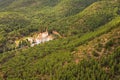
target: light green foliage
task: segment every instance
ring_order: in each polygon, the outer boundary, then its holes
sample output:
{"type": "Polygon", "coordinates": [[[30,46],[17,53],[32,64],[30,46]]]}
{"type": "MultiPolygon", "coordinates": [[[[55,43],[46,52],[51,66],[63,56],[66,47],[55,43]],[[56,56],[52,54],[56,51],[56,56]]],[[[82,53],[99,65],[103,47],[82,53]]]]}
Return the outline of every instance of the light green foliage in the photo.
{"type": "MultiPolygon", "coordinates": [[[[74,59],[74,53],[72,52],[75,52],[77,47],[97,37],[110,31],[115,28],[119,28],[120,26],[120,16],[119,12],[120,4],[118,1],[112,0],[0,0],[0,56],[0,79],[11,80],[45,80],[43,79],[50,80],[97,80],[107,80],[111,79],[112,80],[116,80],[120,78],[119,62],[119,58],[120,52],[119,47],[113,54],[106,56],[106,55],[101,58],[97,60],[91,57],[90,59],[86,59],[82,61],[77,64],[75,64],[74,59]],[[25,46],[30,44],[26,41],[22,41],[20,45],[22,47],[15,49],[15,45],[14,41],[18,40],[21,38],[32,35],[35,32],[41,32],[45,31],[46,27],[50,33],[54,30],[55,30],[61,34],[65,38],[62,38],[51,41],[32,47],[25,47],[25,46]]],[[[111,43],[111,42],[106,45],[110,47],[111,43]]]]}
{"type": "Polygon", "coordinates": [[[106,57],[104,57],[96,61],[95,59],[84,60],[79,63],[78,65],[74,64],[72,64],[68,66],[67,66],[59,71],[56,72],[59,72],[55,74],[58,74],[54,76],[53,79],[54,80],[54,79],[57,80],[77,80],[75,79],[80,80],[94,80],[98,79],[103,80],[118,80],[120,77],[119,73],[120,71],[119,72],[120,61],[119,63],[120,59],[119,61],[120,52],[120,48],[118,48],[114,53],[106,57]]]}
{"type": "MultiPolygon", "coordinates": [[[[76,47],[79,45],[83,44],[93,38],[100,35],[105,33],[118,26],[120,22],[119,23],[119,18],[117,18],[112,21],[104,26],[103,26],[99,28],[95,31],[90,33],[88,33],[79,38],[78,36],[65,39],[60,39],[48,42],[48,43],[43,44],[33,47],[27,49],[17,50],[1,54],[0,63],[3,66],[1,67],[3,74],[4,72],[4,76],[7,76],[8,80],[11,79],[17,79],[15,78],[24,79],[32,79],[36,80],[41,79],[43,75],[45,79],[50,79],[54,80],[55,79],[61,80],[83,79],[102,79],[100,78],[106,79],[110,79],[111,77],[111,71],[109,75],[103,70],[100,69],[102,69],[101,65],[102,63],[98,61],[99,62],[94,62],[97,60],[91,59],[90,58],[89,62],[85,61],[80,62],[80,65],[76,65],[73,61],[73,54],[71,54],[75,47],[76,47]],[[84,73],[87,71],[88,71],[88,73],[84,73]],[[100,72],[98,75],[96,74],[99,72],[100,72]],[[114,23],[116,24],[113,24],[114,23]],[[85,76],[86,75],[88,76],[85,76]],[[95,75],[97,76],[94,76],[95,75]],[[103,77],[100,77],[101,76],[103,77]]],[[[114,67],[119,65],[115,64],[111,69],[114,71],[114,67]]],[[[112,78],[117,79],[117,74],[114,78],[113,76],[112,78]]],[[[106,61],[108,59],[104,58],[106,59],[102,61],[106,61]]],[[[112,73],[114,76],[114,72],[112,73]]]]}

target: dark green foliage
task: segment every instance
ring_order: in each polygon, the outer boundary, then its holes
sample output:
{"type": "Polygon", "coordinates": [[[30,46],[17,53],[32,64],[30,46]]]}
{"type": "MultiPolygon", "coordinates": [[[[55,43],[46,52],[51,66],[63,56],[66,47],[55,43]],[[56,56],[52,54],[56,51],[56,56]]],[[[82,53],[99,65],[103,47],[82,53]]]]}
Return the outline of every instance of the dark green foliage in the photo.
{"type": "MultiPolygon", "coordinates": [[[[86,0],[88,1],[80,0],[70,0],[72,1],[64,0],[44,0],[25,0],[27,1],[21,0],[10,0],[4,1],[2,0],[0,4],[0,30],[1,34],[0,38],[1,38],[0,40],[2,40],[4,39],[5,42],[8,46],[3,45],[2,44],[0,48],[4,47],[6,49],[1,49],[0,53],[1,52],[8,51],[7,47],[13,44],[13,43],[16,39],[20,39],[21,38],[29,35],[33,33],[33,32],[40,31],[44,31],[46,27],[50,33],[52,30],[56,30],[60,32],[63,35],[67,34],[67,36],[70,35],[66,33],[66,30],[68,30],[68,27],[63,24],[59,23],[59,20],[61,20],[67,17],[71,17],[72,15],[76,15],[84,9],[91,4],[97,0],[90,0],[92,1],[86,0]],[[5,36],[7,36],[7,38],[3,38],[5,36]],[[10,42],[8,41],[12,41],[12,43],[10,42]],[[60,26],[56,26],[59,25],[60,24],[60,26]],[[54,23],[55,21],[55,25],[54,23]]],[[[76,33],[77,30],[73,31],[72,30],[72,35],[76,35],[77,31],[76,33]]],[[[15,47],[14,44],[13,47],[15,47]]],[[[71,30],[70,33],[71,35],[71,30]]],[[[11,49],[10,46],[9,48],[11,49]]]]}
{"type": "MultiPolygon", "coordinates": [[[[7,76],[2,78],[5,79],[21,79],[30,80],[28,79],[38,80],[43,78],[44,77],[46,79],[56,80],[56,79],[60,80],[64,80],[83,79],[94,79],[92,80],[99,79],[111,79],[109,78],[117,79],[117,75],[119,76],[119,72],[118,71],[116,76],[114,74],[114,73],[115,66],[119,66],[116,64],[116,62],[114,67],[112,67],[110,71],[112,70],[113,72],[108,72],[104,71],[104,67],[108,66],[110,62],[111,62],[112,65],[114,61],[107,61],[108,59],[106,59],[107,57],[105,59],[101,59],[100,60],[101,62],[98,61],[93,59],[85,60],[79,63],[78,65],[73,62],[73,54],[71,54],[74,49],[79,45],[83,44],[87,41],[106,32],[112,30],[110,29],[117,27],[114,25],[117,25],[119,22],[119,17],[108,24],[100,28],[94,32],[88,33],[79,38],[78,36],[71,37],[64,39],[59,39],[43,44],[41,44],[37,46],[25,49],[19,49],[5,53],[1,54],[0,57],[1,70],[2,71],[4,76],[7,76]],[[116,77],[112,77],[111,78],[111,74],[112,75],[116,77]],[[102,60],[104,61],[102,62],[101,60],[102,60]],[[114,22],[115,24],[113,24],[114,22]]],[[[112,60],[113,59],[109,59],[110,60],[112,60]]],[[[118,60],[117,63],[119,63],[118,60]]],[[[114,59],[118,59],[116,58],[115,58],[114,59]]],[[[117,55],[119,55],[118,53],[117,55]]]]}
{"type": "Polygon", "coordinates": [[[92,55],[96,57],[100,56],[99,55],[97,52],[93,51],[92,55]]]}
{"type": "MultiPolygon", "coordinates": [[[[21,0],[9,0],[6,1],[1,1],[0,6],[2,6],[0,9],[0,31],[1,33],[0,40],[4,40],[7,45],[9,45],[7,46],[2,45],[1,46],[0,48],[4,46],[5,50],[1,49],[1,52],[8,51],[7,47],[11,49],[11,47],[9,47],[8,46],[12,45],[16,39],[19,39],[26,36],[30,35],[35,32],[38,31],[45,31],[46,27],[50,33],[51,32],[54,30],[58,31],[62,36],[66,37],[73,36],[79,34],[79,36],[84,35],[84,33],[88,32],[93,31],[97,28],[107,23],[120,14],[118,14],[119,10],[119,6],[117,2],[113,1],[107,1],[89,0],[51,0],[25,0],[27,1],[21,0]],[[5,36],[7,36],[7,38],[2,38],[5,36]],[[6,5],[4,6],[1,5],[6,5]]],[[[13,49],[14,45],[12,47],[13,49]]]]}
{"type": "MultiPolygon", "coordinates": [[[[120,24],[119,9],[120,5],[118,1],[112,0],[0,0],[0,56],[0,79],[5,80],[116,80],[120,79],[120,58],[119,60],[120,54],[120,47],[112,54],[104,55],[102,57],[95,59],[92,57],[84,59],[77,64],[74,61],[74,54],[77,50],[76,48],[81,45],[84,44],[97,37],[110,31],[115,28],[119,28],[120,24]],[[50,33],[54,30],[58,31],[64,38],[57,39],[43,44],[37,45],[33,47],[25,47],[31,44],[26,40],[21,41],[19,45],[20,48],[15,49],[15,40],[18,40],[24,37],[32,35],[35,32],[43,32],[47,28],[50,33]]],[[[111,39],[106,45],[106,48],[108,48],[114,44],[111,39]]],[[[93,55],[97,57],[100,55],[93,51],[93,55]]],[[[97,47],[103,47],[100,43],[97,47]]],[[[85,51],[85,52],[87,56],[88,51],[85,51]]]]}
{"type": "Polygon", "coordinates": [[[26,47],[28,47],[26,46],[30,47],[30,42],[26,40],[22,40],[19,44],[19,48],[26,47]]]}
{"type": "Polygon", "coordinates": [[[119,80],[120,76],[119,65],[120,67],[120,58],[119,60],[120,54],[120,48],[118,48],[114,53],[108,56],[104,56],[103,58],[99,60],[93,59],[85,60],[81,61],[78,65],[74,64],[71,64],[63,69],[60,69],[58,72],[57,70],[57,75],[54,75],[53,79],[60,80],[77,80],[75,79],[80,80],[119,80]]]}
{"type": "Polygon", "coordinates": [[[114,44],[113,40],[111,40],[107,42],[105,47],[108,48],[109,48],[114,45],[114,44]]]}

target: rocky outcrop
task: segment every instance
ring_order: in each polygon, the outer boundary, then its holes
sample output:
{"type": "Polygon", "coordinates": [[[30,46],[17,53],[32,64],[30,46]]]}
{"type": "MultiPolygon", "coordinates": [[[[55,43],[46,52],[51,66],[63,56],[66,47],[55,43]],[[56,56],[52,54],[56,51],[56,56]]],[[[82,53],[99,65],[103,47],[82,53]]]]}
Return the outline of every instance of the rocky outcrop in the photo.
{"type": "Polygon", "coordinates": [[[54,38],[52,35],[48,35],[50,34],[46,31],[47,32],[39,33],[36,38],[33,39],[33,44],[32,42],[31,47],[33,47],[35,45],[49,41],[54,39],[54,38]]]}
{"type": "Polygon", "coordinates": [[[20,42],[25,41],[29,42],[31,47],[32,47],[39,44],[46,42],[47,42],[54,39],[54,38],[51,33],[50,35],[47,30],[46,32],[38,33],[37,36],[29,37],[24,38],[18,41],[15,41],[16,45],[16,47],[19,47],[20,42]]]}

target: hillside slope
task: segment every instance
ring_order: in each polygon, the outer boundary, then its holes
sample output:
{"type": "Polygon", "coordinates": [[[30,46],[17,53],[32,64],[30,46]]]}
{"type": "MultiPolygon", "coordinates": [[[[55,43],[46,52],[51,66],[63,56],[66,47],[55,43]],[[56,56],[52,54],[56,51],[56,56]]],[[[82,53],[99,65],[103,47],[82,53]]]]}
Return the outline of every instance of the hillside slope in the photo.
{"type": "Polygon", "coordinates": [[[0,0],[0,58],[0,80],[97,80],[120,80],[120,58],[119,60],[120,54],[120,5],[119,0],[0,0]],[[55,36],[55,40],[54,40],[37,45],[33,47],[25,46],[16,48],[15,41],[23,38],[30,37],[38,33],[43,32],[47,29],[51,35],[53,30],[61,34],[62,38],[59,38],[55,36]]]}
{"type": "MultiPolygon", "coordinates": [[[[74,74],[74,68],[73,67],[70,71],[69,69],[73,66],[76,67],[81,65],[83,71],[84,71],[83,66],[87,64],[81,64],[81,62],[80,61],[80,65],[73,65],[76,63],[76,56],[74,55],[77,47],[85,43],[90,40],[91,40],[95,41],[93,39],[98,36],[101,40],[103,38],[99,37],[101,35],[105,33],[108,34],[112,34],[108,32],[113,32],[115,31],[111,29],[116,29],[115,33],[111,35],[117,34],[116,37],[119,35],[120,25],[120,18],[117,18],[112,21],[104,26],[101,27],[96,30],[97,31],[91,32],[86,34],[81,37],[75,36],[77,37],[70,37],[72,38],[62,40],[62,39],[52,41],[48,43],[42,44],[31,48],[25,49],[20,49],[13,51],[1,54],[0,57],[1,71],[1,79],[8,79],[6,80],[15,79],[21,79],[19,80],[26,79],[35,79],[33,80],[45,79],[49,80],[50,79],[56,79],[61,80],[59,79],[66,80],[71,80],[76,78],[74,77],[77,77],[79,79],[83,78],[83,77],[79,77],[78,76],[81,75],[85,76],[85,74],[81,73],[77,76],[73,75],[78,73],[75,72],[74,74]],[[65,72],[67,74],[61,74],[65,72]],[[70,72],[72,74],[69,74],[69,70],[70,72]],[[50,47],[51,46],[53,47],[50,47]]],[[[111,79],[110,73],[109,75],[104,71],[95,77],[97,77],[97,79],[111,79]],[[100,77],[100,75],[102,75],[104,77],[100,77]]],[[[113,79],[117,79],[119,78],[119,71],[116,71],[117,75],[114,74],[114,71],[112,75],[114,76],[113,79]],[[118,78],[117,77],[118,75],[118,78]]],[[[88,59],[87,60],[89,59],[93,61],[94,65],[98,64],[100,63],[98,61],[98,63],[92,60],[95,57],[91,57],[91,58],[85,58],[85,60],[88,59]]],[[[85,78],[83,79],[91,78],[89,79],[95,79],[94,75],[92,78],[89,77],[84,77],[85,78]]],[[[117,45],[113,46],[115,48],[119,47],[118,43],[117,45]]],[[[119,57],[119,52],[115,52],[117,56],[118,55],[119,57]]],[[[102,69],[102,68],[97,67],[98,71],[102,69]]],[[[115,63],[114,66],[118,67],[117,63],[115,63]]],[[[90,75],[93,75],[99,73],[97,72],[94,73],[90,75]]],[[[118,41],[119,41],[119,36],[118,38],[114,38],[118,41]]],[[[94,66],[92,71],[96,70],[95,69],[94,66]]],[[[106,61],[106,59],[107,58],[103,59],[104,60],[102,61],[106,61]]],[[[88,55],[84,53],[84,56],[88,55]]],[[[103,57],[107,57],[107,55],[101,57],[103,57]]],[[[114,57],[114,54],[111,54],[111,56],[113,55],[114,57]]],[[[78,57],[77,57],[77,58],[82,59],[78,57]]],[[[110,36],[111,38],[113,37],[111,36],[110,36]]],[[[85,47],[86,49],[88,48],[86,47],[85,47]]],[[[115,50],[111,51],[114,52],[114,51],[115,50]]],[[[92,65],[92,63],[89,64],[92,65]]],[[[112,62],[111,66],[113,64],[112,62]]],[[[83,58],[84,60],[84,57],[82,57],[83,58]]],[[[117,57],[116,59],[118,60],[117,57]]],[[[80,68],[75,68],[78,69],[80,68]]],[[[112,69],[111,67],[110,69],[112,69]]],[[[79,51],[79,48],[78,49],[79,51]]],[[[119,65],[119,62],[118,63],[119,65]]]]}
{"type": "MultiPolygon", "coordinates": [[[[15,44],[13,42],[17,39],[19,39],[26,36],[30,35],[34,32],[40,31],[41,32],[42,32],[46,29],[44,28],[48,28],[49,32],[51,32],[53,30],[59,30],[56,28],[61,28],[56,26],[58,25],[51,26],[50,24],[59,20],[60,19],[65,18],[66,15],[70,17],[70,16],[77,13],[81,11],[88,6],[94,2],[95,0],[90,1],[78,0],[70,0],[72,1],[64,0],[59,1],[49,0],[45,0],[47,1],[41,0],[25,0],[27,1],[21,0],[15,0],[17,1],[12,0],[6,1],[2,0],[0,4],[1,7],[0,12],[0,21],[1,31],[0,46],[0,51],[1,53],[7,51],[9,51],[15,48],[15,44]],[[72,14],[69,11],[72,6],[73,10],[72,8],[72,14]],[[62,7],[67,7],[63,9],[62,9],[61,5],[65,5],[62,7]],[[37,5],[33,5],[31,4],[37,3],[37,5]],[[8,36],[8,38],[4,38],[4,36],[8,36]],[[80,4],[83,4],[79,6],[76,6],[80,4]],[[77,5],[74,5],[75,4],[77,5]]],[[[63,32],[61,30],[65,29],[63,28],[62,27],[59,31],[59,32],[63,32]]],[[[60,23],[55,23],[58,24],[60,23]]]]}
{"type": "MultiPolygon", "coordinates": [[[[38,6],[40,7],[43,5],[45,6],[41,8],[40,9],[35,7],[37,6],[36,4],[33,8],[29,3],[29,6],[26,5],[17,7],[18,6],[17,3],[23,5],[24,2],[28,2],[27,1],[19,0],[21,1],[16,1],[10,2],[10,3],[6,1],[2,1],[4,4],[9,3],[9,6],[6,6],[6,8],[1,8],[5,10],[0,10],[1,15],[0,19],[1,33],[1,37],[0,41],[1,43],[0,52],[9,51],[14,49],[15,48],[15,44],[12,43],[17,39],[24,38],[22,37],[28,36],[35,32],[43,32],[47,28],[49,32],[52,32],[54,29],[65,37],[72,36],[78,34],[82,35],[87,32],[93,31],[100,26],[105,24],[113,19],[117,16],[119,15],[119,7],[120,7],[117,1],[112,1],[114,0],[108,1],[97,1],[96,3],[96,0],[87,1],[81,0],[73,0],[67,1],[69,0],[54,1],[54,0],[49,2],[52,2],[49,4],[55,3],[57,4],[51,7],[48,5],[44,4],[44,1],[42,0],[36,0],[37,2],[35,3],[39,3],[39,1],[42,5],[38,6]],[[13,8],[9,7],[13,5],[16,6],[13,8]],[[8,36],[8,38],[4,38],[4,36],[8,36]]],[[[13,0],[9,0],[11,1],[13,0]]]]}

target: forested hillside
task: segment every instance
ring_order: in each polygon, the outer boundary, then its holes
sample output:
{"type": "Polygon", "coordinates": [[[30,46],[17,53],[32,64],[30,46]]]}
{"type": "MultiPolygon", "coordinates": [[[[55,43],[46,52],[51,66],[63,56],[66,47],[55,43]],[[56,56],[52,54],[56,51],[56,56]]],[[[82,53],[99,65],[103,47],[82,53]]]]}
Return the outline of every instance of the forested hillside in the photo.
{"type": "Polygon", "coordinates": [[[0,79],[3,80],[119,80],[120,78],[120,58],[119,60],[120,54],[120,0],[0,0],[0,79]],[[30,37],[40,32],[44,32],[47,29],[50,34],[54,31],[58,32],[61,36],[61,38],[56,36],[54,40],[37,45],[33,47],[25,46],[20,47],[16,47],[15,41],[19,40],[23,38],[30,37]]]}

